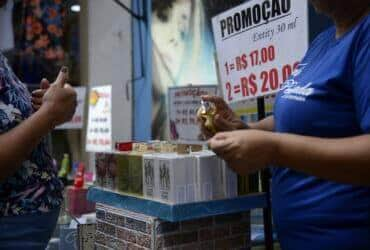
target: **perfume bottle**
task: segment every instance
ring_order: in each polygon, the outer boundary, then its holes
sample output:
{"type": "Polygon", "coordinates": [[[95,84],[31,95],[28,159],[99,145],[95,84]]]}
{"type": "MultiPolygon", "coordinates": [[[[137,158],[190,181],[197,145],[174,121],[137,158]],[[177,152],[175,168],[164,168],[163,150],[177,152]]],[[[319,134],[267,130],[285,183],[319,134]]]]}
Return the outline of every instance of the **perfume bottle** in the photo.
{"type": "Polygon", "coordinates": [[[201,105],[197,112],[197,117],[201,119],[204,123],[204,125],[207,129],[213,133],[215,133],[217,132],[214,126],[213,119],[214,121],[214,117],[216,114],[216,107],[212,104],[208,102],[201,100],[201,105]]]}

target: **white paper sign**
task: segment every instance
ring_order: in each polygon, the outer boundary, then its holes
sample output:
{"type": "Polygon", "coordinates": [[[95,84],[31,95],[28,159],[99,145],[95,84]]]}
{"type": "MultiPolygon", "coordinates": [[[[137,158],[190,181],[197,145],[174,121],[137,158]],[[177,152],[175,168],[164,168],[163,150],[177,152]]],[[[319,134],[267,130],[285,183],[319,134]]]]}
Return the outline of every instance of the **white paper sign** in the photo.
{"type": "Polygon", "coordinates": [[[275,93],[280,89],[282,84],[298,66],[308,47],[308,7],[307,0],[251,0],[246,3],[220,14],[212,19],[214,37],[216,45],[221,87],[225,100],[230,103],[275,93]]]}
{"type": "Polygon", "coordinates": [[[91,152],[108,152],[112,150],[112,86],[107,86],[94,87],[90,90],[89,99],[89,109],[88,120],[86,144],[86,151],[91,152]]]}
{"type": "Polygon", "coordinates": [[[195,86],[177,87],[169,88],[168,93],[168,103],[169,119],[170,139],[177,142],[193,144],[197,144],[201,143],[202,136],[197,121],[196,113],[201,104],[201,95],[217,95],[217,91],[218,87],[215,85],[203,85],[201,86],[195,86]]]}
{"type": "Polygon", "coordinates": [[[83,128],[84,116],[84,111],[86,96],[86,88],[84,87],[76,87],[74,88],[77,94],[77,105],[75,113],[72,119],[72,120],[57,127],[55,128],[58,129],[62,130],[71,129],[81,129],[83,128]]]}

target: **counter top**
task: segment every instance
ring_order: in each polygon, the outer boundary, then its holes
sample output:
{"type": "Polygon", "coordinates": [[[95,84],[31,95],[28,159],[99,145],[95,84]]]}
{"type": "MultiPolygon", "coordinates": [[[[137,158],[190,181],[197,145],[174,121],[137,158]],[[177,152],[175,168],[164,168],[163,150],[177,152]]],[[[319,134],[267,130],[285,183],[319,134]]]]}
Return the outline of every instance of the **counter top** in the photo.
{"type": "Polygon", "coordinates": [[[123,209],[159,218],[167,221],[174,222],[194,219],[225,214],[231,214],[258,208],[264,208],[267,204],[266,196],[265,193],[261,193],[251,194],[230,199],[191,203],[174,205],[170,205],[147,199],[126,195],[95,187],[90,187],[87,196],[90,201],[103,204],[120,209],[123,209]]]}

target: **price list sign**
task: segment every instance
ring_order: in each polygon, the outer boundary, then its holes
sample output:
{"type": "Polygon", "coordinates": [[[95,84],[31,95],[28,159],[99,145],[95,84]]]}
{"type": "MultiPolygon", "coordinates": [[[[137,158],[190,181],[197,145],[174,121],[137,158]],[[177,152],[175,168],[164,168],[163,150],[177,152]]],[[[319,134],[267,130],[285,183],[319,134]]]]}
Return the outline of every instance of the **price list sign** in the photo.
{"type": "Polygon", "coordinates": [[[171,141],[174,141],[183,143],[198,144],[202,142],[203,138],[197,123],[197,111],[200,107],[201,103],[201,95],[217,95],[218,89],[217,85],[199,85],[195,86],[177,87],[169,88],[168,93],[168,100],[169,122],[170,137],[171,141]]]}
{"type": "Polygon", "coordinates": [[[290,0],[251,0],[246,3],[225,12],[213,18],[212,23],[217,52],[220,78],[220,82],[225,100],[230,103],[266,95],[277,92],[285,81],[298,66],[308,47],[308,5],[307,0],[294,1],[290,0]]]}
{"type": "Polygon", "coordinates": [[[91,152],[108,152],[112,150],[112,86],[109,85],[105,86],[95,87],[90,90],[89,99],[89,107],[88,120],[86,140],[86,151],[91,152]]]}

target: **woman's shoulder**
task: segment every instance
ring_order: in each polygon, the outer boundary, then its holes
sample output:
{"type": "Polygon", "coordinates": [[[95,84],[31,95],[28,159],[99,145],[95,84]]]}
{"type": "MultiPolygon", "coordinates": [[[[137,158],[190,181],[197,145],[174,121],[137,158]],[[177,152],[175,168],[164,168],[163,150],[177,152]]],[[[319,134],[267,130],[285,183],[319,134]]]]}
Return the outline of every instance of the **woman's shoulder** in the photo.
{"type": "Polygon", "coordinates": [[[360,23],[356,28],[353,40],[352,49],[352,59],[354,64],[358,63],[358,62],[362,63],[369,60],[370,52],[370,14],[368,14],[360,23]]]}
{"type": "Polygon", "coordinates": [[[328,41],[332,41],[335,37],[335,26],[333,25],[323,31],[317,35],[317,36],[312,42],[310,46],[310,48],[314,48],[321,45],[322,44],[326,44],[330,42],[328,41]]]}
{"type": "Polygon", "coordinates": [[[332,41],[335,34],[335,30],[334,25],[318,34],[315,39],[311,42],[307,51],[302,61],[306,63],[311,61],[315,59],[315,58],[319,58],[320,52],[321,54],[330,43],[330,41],[332,41]]]}

